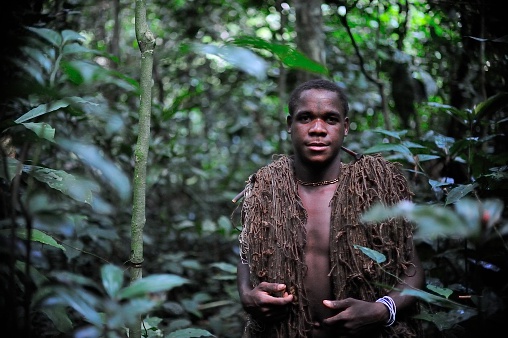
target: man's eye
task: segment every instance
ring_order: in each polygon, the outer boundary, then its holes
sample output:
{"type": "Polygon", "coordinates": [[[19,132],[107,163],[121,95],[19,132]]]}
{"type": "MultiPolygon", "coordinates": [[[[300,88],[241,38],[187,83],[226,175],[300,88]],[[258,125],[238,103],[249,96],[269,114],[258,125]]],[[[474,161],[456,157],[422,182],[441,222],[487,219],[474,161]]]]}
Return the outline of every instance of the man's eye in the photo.
{"type": "Polygon", "coordinates": [[[305,115],[303,115],[299,117],[299,121],[303,122],[307,122],[310,121],[310,117],[305,115]]]}

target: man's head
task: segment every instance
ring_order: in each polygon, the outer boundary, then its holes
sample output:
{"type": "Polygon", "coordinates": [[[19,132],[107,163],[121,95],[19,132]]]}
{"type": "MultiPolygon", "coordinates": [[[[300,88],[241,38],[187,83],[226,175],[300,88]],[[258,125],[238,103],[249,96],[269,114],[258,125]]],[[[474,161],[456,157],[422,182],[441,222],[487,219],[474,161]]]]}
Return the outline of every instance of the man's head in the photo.
{"type": "Polygon", "coordinates": [[[301,96],[302,92],[312,89],[321,89],[330,91],[336,93],[342,105],[342,112],[346,118],[347,117],[349,109],[348,99],[342,88],[341,88],[333,82],[323,79],[313,79],[315,80],[310,80],[301,84],[293,90],[290,96],[288,104],[289,114],[292,116],[297,106],[301,96]]]}
{"type": "Polygon", "coordinates": [[[287,118],[288,133],[290,133],[296,162],[299,163],[324,168],[329,165],[336,167],[340,162],[340,149],[349,130],[348,105],[347,99],[342,89],[332,82],[326,80],[318,79],[306,82],[299,86],[292,92],[289,102],[289,114],[287,118]]]}

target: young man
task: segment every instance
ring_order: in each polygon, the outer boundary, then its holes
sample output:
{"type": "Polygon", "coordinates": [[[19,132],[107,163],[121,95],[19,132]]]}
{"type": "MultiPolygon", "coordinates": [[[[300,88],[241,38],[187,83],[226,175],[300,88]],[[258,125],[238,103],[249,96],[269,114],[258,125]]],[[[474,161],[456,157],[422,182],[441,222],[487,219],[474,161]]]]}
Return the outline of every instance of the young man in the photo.
{"type": "Polygon", "coordinates": [[[302,84],[292,92],[289,103],[288,131],[291,135],[294,155],[290,156],[281,155],[270,164],[260,169],[248,179],[242,206],[242,231],[239,237],[241,252],[237,280],[241,302],[248,315],[244,337],[313,337],[416,337],[419,331],[418,323],[410,317],[418,311],[415,297],[399,295],[403,287],[422,288],[424,281],[424,273],[412,241],[412,225],[401,218],[377,224],[360,223],[360,215],[377,201],[390,205],[412,196],[404,177],[393,164],[378,156],[364,156],[353,163],[343,164],[340,155],[344,138],[349,132],[348,101],[340,87],[327,80],[317,79],[302,84]],[[387,261],[378,265],[358,248],[366,247],[384,254],[387,261]]]}

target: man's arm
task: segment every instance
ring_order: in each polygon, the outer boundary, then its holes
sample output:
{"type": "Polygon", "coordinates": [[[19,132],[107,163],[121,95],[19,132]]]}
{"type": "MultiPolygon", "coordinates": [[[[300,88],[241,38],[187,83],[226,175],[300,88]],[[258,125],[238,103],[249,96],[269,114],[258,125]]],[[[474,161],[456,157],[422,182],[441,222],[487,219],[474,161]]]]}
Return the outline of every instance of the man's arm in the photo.
{"type": "Polygon", "coordinates": [[[284,318],[287,314],[288,309],[294,297],[287,293],[285,284],[263,282],[253,288],[250,281],[250,270],[248,265],[244,264],[240,261],[237,265],[237,285],[241,303],[245,311],[258,320],[269,321],[276,321],[284,318]]]}
{"type": "MultiPolygon", "coordinates": [[[[324,320],[323,324],[337,327],[342,334],[356,334],[387,323],[390,317],[390,312],[387,306],[379,302],[369,302],[357,299],[348,298],[341,300],[323,300],[324,305],[337,311],[336,315],[324,320]]],[[[411,261],[413,265],[409,269],[405,275],[400,277],[401,281],[387,296],[391,297],[395,304],[397,314],[404,311],[416,302],[416,297],[407,295],[401,295],[401,291],[405,288],[410,288],[419,289],[423,288],[425,280],[424,268],[412,242],[412,252],[411,261]]]]}
{"type": "Polygon", "coordinates": [[[414,243],[412,243],[412,251],[411,262],[414,264],[408,270],[405,276],[401,278],[402,282],[397,285],[395,289],[391,291],[388,295],[393,299],[396,305],[397,312],[402,312],[416,301],[416,297],[407,295],[401,296],[400,293],[402,292],[397,290],[403,290],[404,288],[423,289],[425,282],[425,275],[423,267],[417,252],[415,248],[414,243]]]}

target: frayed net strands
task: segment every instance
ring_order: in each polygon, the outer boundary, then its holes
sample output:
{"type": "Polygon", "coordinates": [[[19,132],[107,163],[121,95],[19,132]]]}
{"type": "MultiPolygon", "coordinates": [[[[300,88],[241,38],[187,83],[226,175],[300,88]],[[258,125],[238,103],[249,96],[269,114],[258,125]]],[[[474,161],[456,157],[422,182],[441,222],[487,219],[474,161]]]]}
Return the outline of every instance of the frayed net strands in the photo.
{"type": "MultiPolygon", "coordinates": [[[[334,295],[337,300],[352,297],[372,302],[388,293],[397,283],[395,276],[403,274],[409,268],[412,247],[408,243],[412,233],[412,225],[403,219],[393,219],[374,224],[361,223],[359,217],[369,207],[379,201],[389,206],[403,199],[410,200],[412,196],[405,178],[394,164],[387,161],[379,155],[362,157],[353,163],[343,164],[337,188],[331,202],[330,256],[334,295]],[[364,246],[380,252],[388,258],[381,267],[354,246],[364,246]]],[[[241,209],[242,231],[239,236],[241,261],[250,266],[251,284],[256,285],[263,282],[285,283],[294,298],[294,303],[290,310],[288,320],[272,324],[262,325],[249,317],[246,331],[251,338],[290,337],[308,337],[312,324],[303,285],[306,269],[304,251],[306,240],[306,225],[307,214],[298,195],[298,188],[291,157],[278,155],[273,162],[257,171],[248,180],[241,209]]],[[[378,337],[415,337],[417,330],[404,318],[399,318],[394,324],[384,328],[378,337]]]]}

